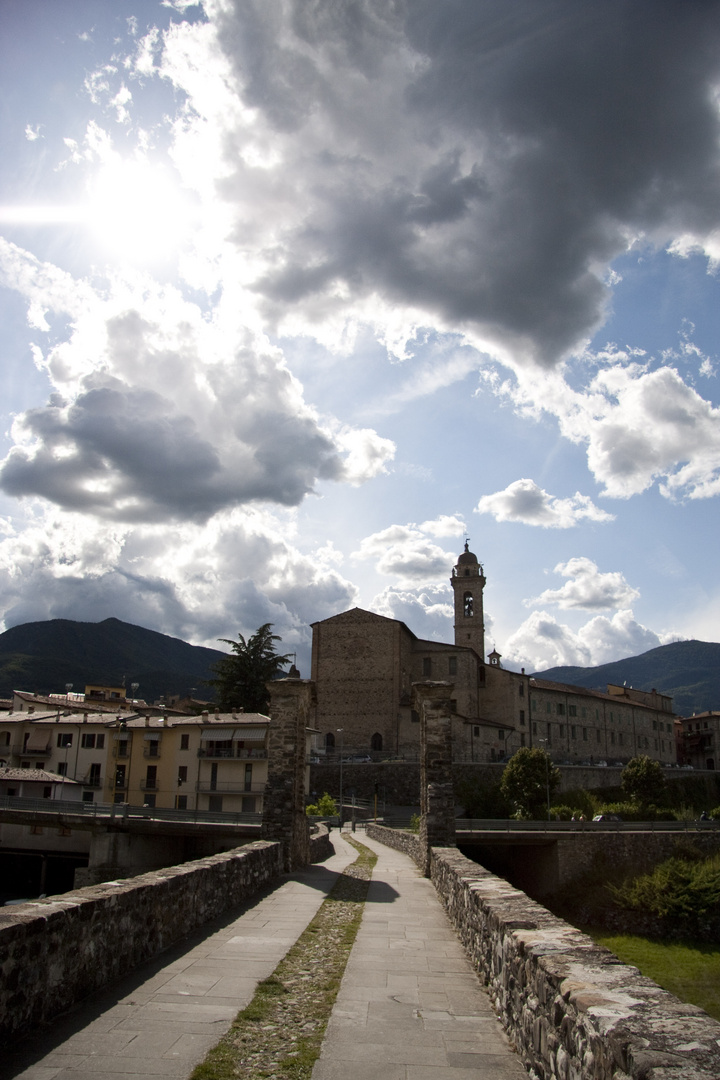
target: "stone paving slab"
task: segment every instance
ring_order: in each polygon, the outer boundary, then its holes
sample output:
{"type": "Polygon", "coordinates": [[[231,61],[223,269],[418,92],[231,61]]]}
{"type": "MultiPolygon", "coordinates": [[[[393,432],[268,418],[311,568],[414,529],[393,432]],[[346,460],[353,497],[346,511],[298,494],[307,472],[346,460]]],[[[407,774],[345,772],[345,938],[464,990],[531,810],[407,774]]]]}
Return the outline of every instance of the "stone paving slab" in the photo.
{"type": "Polygon", "coordinates": [[[186,1080],[208,1051],[216,1045],[236,1015],[251,1000],[258,982],[268,977],[311,920],[341,871],[356,858],[356,851],[334,832],[335,856],[284,879],[281,884],[236,911],[213,922],[71,1012],[5,1051],[0,1057],[0,1080],[137,1080],[154,1076],[163,1080],[186,1080]]]}
{"type": "Polygon", "coordinates": [[[379,855],[360,927],[311,1080],[412,1080],[526,1080],[527,1072],[510,1045],[485,992],[449,922],[432,886],[407,856],[361,835],[359,839],[379,855]]]}

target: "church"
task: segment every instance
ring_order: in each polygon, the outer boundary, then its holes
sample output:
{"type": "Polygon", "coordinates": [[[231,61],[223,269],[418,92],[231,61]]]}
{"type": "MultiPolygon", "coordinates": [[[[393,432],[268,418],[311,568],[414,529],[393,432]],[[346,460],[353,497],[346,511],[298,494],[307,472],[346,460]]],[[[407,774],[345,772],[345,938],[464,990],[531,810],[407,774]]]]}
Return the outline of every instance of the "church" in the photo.
{"type": "Polygon", "coordinates": [[[454,592],[454,645],[418,638],[404,622],[356,608],[313,624],[312,672],[317,698],[313,726],[319,730],[324,748],[331,751],[342,744],[348,751],[378,759],[391,757],[416,758],[419,751],[419,717],[413,708],[412,683],[426,680],[445,681],[452,685],[453,751],[455,761],[484,762],[501,760],[523,746],[542,746],[559,762],[595,764],[626,761],[639,752],[671,764],[676,758],[672,700],[662,694],[609,686],[607,692],[551,682],[503,668],[496,650],[485,656],[483,591],[486,581],[482,566],[466,542],[449,579],[454,592]]]}

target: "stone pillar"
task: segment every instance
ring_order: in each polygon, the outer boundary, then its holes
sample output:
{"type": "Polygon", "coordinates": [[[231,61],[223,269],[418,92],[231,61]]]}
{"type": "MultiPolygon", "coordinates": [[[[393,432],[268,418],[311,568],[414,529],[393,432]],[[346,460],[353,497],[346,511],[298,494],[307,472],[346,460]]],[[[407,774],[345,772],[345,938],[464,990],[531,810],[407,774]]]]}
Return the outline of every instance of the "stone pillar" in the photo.
{"type": "Polygon", "coordinates": [[[424,873],[428,876],[430,871],[430,848],[455,846],[456,842],[452,764],[452,719],[451,700],[453,685],[447,682],[429,682],[413,683],[415,706],[420,717],[421,755],[421,806],[420,841],[425,857],[424,873]]]}
{"type": "Polygon", "coordinates": [[[306,732],[308,714],[312,702],[314,685],[308,680],[285,678],[267,683],[271,698],[270,709],[271,722],[268,735],[268,777],[264,800],[262,834],[264,839],[281,842],[283,846],[283,865],[287,872],[308,864],[310,857],[309,824],[305,811],[306,732]]]}

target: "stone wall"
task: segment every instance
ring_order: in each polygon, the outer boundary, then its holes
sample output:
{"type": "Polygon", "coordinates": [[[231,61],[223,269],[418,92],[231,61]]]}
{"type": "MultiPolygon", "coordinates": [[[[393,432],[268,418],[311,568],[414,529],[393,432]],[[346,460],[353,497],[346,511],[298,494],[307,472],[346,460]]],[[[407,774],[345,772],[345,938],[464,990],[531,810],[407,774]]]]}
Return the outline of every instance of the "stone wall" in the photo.
{"type": "Polygon", "coordinates": [[[243,901],[274,880],[281,873],[281,849],[279,844],[258,841],[232,851],[120,881],[110,882],[54,897],[0,910],[0,1039],[4,1040],[25,1029],[52,1018],[103,985],[117,979],[195,929],[243,901]]]}
{"type": "MultiPolygon", "coordinates": [[[[522,893],[451,848],[433,849],[431,875],[439,896],[489,994],[498,1015],[534,1080],[715,1080],[720,1076],[720,1025],[699,1008],[681,1002],[633,968],[620,963],[614,955],[522,893]]],[[[368,825],[368,835],[415,857],[413,835],[368,825]]]]}

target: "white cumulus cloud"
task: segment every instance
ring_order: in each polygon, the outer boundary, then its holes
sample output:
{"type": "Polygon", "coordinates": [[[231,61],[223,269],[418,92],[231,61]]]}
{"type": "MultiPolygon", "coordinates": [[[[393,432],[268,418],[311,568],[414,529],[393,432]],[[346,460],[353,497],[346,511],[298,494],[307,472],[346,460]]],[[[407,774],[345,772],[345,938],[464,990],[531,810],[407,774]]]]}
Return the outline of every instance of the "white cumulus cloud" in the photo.
{"type": "Polygon", "coordinates": [[[525,602],[529,606],[533,604],[555,604],[562,609],[584,609],[588,610],[624,607],[640,596],[639,591],[628,584],[621,572],[601,572],[596,564],[590,558],[577,557],[557,565],[552,571],[569,579],[561,588],[544,590],[539,596],[525,602]]]}
{"type": "Polygon", "coordinates": [[[530,479],[524,478],[513,482],[502,491],[481,497],[476,508],[477,513],[489,513],[499,522],[511,521],[548,528],[570,528],[585,519],[600,522],[614,521],[614,516],[594,505],[589,497],[576,493],[573,497],[563,498],[552,496],[530,479]]]}

